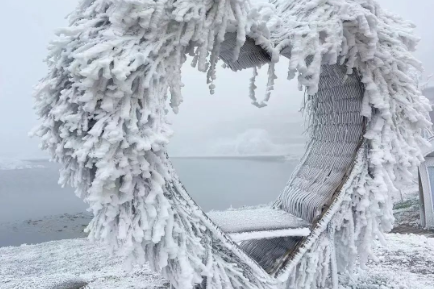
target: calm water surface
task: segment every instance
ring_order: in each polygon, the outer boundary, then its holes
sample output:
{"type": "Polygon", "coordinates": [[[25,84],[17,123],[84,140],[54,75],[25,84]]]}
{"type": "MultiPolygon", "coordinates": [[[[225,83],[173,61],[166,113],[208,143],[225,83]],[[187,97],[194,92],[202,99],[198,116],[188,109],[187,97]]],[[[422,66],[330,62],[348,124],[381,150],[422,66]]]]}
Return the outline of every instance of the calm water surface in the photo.
{"type": "MultiPolygon", "coordinates": [[[[222,210],[229,207],[235,207],[268,203],[274,200],[283,188],[296,164],[296,161],[286,161],[276,158],[173,158],[173,164],[188,192],[205,211],[214,210],[222,210]]],[[[74,194],[73,189],[69,187],[61,188],[57,183],[59,175],[59,165],[46,161],[37,161],[43,168],[12,170],[0,170],[0,223],[21,222],[25,220],[37,220],[42,219],[46,216],[54,216],[66,214],[75,214],[86,211],[87,205],[74,194]]],[[[74,237],[69,230],[51,230],[55,232],[62,232],[51,236],[47,227],[44,232],[32,233],[22,226],[14,232],[15,236],[9,236],[7,240],[5,236],[11,234],[0,227],[0,246],[21,244],[25,239],[29,242],[40,242],[54,239],[74,237]]],[[[45,226],[61,226],[53,219],[45,222],[45,226]]],[[[26,226],[30,222],[26,221],[26,226]]]]}
{"type": "Polygon", "coordinates": [[[177,171],[187,190],[190,194],[205,211],[214,210],[223,210],[229,207],[240,207],[246,205],[257,205],[267,203],[274,201],[284,187],[296,165],[296,161],[286,161],[274,158],[252,159],[189,159],[174,159],[173,163],[177,171]]]}

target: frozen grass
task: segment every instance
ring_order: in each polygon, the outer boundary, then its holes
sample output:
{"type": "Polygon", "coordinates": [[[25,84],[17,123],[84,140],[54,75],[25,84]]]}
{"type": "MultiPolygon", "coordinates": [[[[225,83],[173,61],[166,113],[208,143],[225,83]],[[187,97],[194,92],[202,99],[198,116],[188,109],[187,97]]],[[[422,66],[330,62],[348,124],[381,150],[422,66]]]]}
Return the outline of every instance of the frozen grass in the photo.
{"type": "Polygon", "coordinates": [[[0,259],[2,263],[0,267],[0,288],[4,289],[21,288],[36,288],[40,289],[69,288],[79,284],[88,284],[86,288],[102,288],[107,289],[114,288],[162,288],[166,282],[158,275],[151,273],[150,269],[146,267],[140,268],[136,267],[130,272],[125,271],[122,264],[118,258],[110,256],[107,249],[103,246],[89,243],[86,239],[73,239],[69,240],[55,241],[33,245],[24,245],[17,247],[6,247],[0,248],[0,259]],[[70,287],[60,287],[64,285],[70,285],[70,287]]]}
{"type": "Polygon", "coordinates": [[[352,284],[342,288],[348,289],[430,289],[434,288],[434,239],[419,235],[407,234],[409,235],[397,234],[389,234],[387,237],[387,248],[380,248],[376,249],[376,257],[380,260],[377,262],[369,262],[367,270],[358,274],[358,279],[349,283],[352,284]]]}
{"type": "MultiPolygon", "coordinates": [[[[66,240],[49,242],[36,245],[24,245],[17,247],[6,247],[0,248],[0,258],[2,262],[0,268],[0,288],[5,289],[20,288],[57,289],[77,289],[83,286],[87,289],[95,289],[99,288],[110,289],[145,289],[167,288],[167,282],[157,274],[151,272],[148,267],[136,267],[130,272],[125,271],[120,260],[109,255],[107,249],[99,245],[91,244],[85,239],[66,240]]],[[[375,252],[379,262],[369,262],[366,271],[362,271],[357,274],[358,279],[349,281],[347,285],[342,285],[340,289],[432,289],[434,282],[434,239],[418,235],[412,235],[388,234],[387,239],[388,243],[387,248],[377,248],[375,252]]]]}

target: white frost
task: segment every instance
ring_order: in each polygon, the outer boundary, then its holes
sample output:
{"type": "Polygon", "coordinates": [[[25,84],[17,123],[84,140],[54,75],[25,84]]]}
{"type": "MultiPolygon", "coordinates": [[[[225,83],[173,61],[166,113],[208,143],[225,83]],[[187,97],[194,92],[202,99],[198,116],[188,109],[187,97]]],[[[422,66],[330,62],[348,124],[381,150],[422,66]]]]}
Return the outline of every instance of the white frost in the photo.
{"type": "MultiPolygon", "coordinates": [[[[0,248],[0,258],[2,262],[0,268],[0,288],[5,289],[25,288],[52,289],[53,284],[59,284],[72,281],[89,283],[87,289],[147,289],[160,288],[167,282],[157,274],[151,272],[148,266],[136,267],[130,272],[125,271],[121,261],[117,258],[111,257],[104,246],[93,244],[84,239],[75,239],[50,242],[34,245],[25,245],[17,247],[6,247],[0,248]]],[[[347,284],[343,284],[340,289],[432,289],[434,282],[434,239],[418,235],[408,235],[390,234],[385,236],[389,246],[375,249],[375,253],[380,261],[368,263],[366,271],[361,271],[347,284]]]]}
{"type": "Polygon", "coordinates": [[[74,239],[49,242],[36,245],[22,245],[18,247],[6,247],[0,248],[0,259],[2,260],[0,268],[0,288],[5,289],[26,288],[44,289],[61,288],[60,284],[88,284],[88,289],[96,289],[101,288],[108,289],[141,288],[161,288],[166,281],[161,277],[151,272],[148,266],[136,267],[128,273],[121,260],[110,255],[106,247],[91,243],[85,239],[74,239]]]}
{"type": "Polygon", "coordinates": [[[300,228],[298,229],[287,229],[277,230],[261,231],[257,231],[238,233],[233,233],[229,235],[235,242],[239,242],[248,240],[261,239],[270,239],[282,237],[307,237],[310,233],[310,228],[300,228]]]}
{"type": "MultiPolygon", "coordinates": [[[[422,148],[427,144],[422,133],[432,126],[427,117],[431,107],[427,99],[423,97],[413,76],[423,69],[412,55],[418,41],[412,34],[414,27],[396,16],[385,12],[372,0],[319,0],[274,1],[255,8],[246,0],[180,0],[174,1],[84,0],[70,17],[70,27],[59,31],[60,37],[51,45],[48,59],[49,73],[39,86],[36,95],[40,124],[35,132],[42,140],[42,146],[62,166],[60,183],[73,185],[78,195],[90,204],[94,217],[88,228],[90,238],[110,245],[113,250],[138,263],[149,262],[151,268],[163,273],[175,288],[190,288],[202,283],[206,277],[206,288],[272,288],[282,282],[263,270],[212,223],[186,192],[171,165],[165,150],[172,132],[166,117],[168,100],[176,113],[181,103],[181,67],[188,54],[193,56],[193,64],[201,71],[208,72],[208,82],[212,91],[219,51],[226,32],[236,32],[236,42],[233,50],[235,59],[248,36],[270,54],[272,63],[277,62],[280,51],[289,55],[288,78],[297,77],[300,88],[311,94],[317,93],[322,64],[339,64],[346,65],[349,75],[355,68],[361,75],[365,90],[361,112],[367,121],[365,139],[368,149],[360,171],[352,183],[347,183],[342,207],[327,218],[333,228],[323,234],[313,233],[313,252],[304,252],[297,271],[282,274],[298,284],[298,289],[323,282],[328,275],[330,257],[334,260],[335,241],[343,269],[351,266],[359,255],[362,263],[375,256],[372,241],[393,227],[392,205],[398,188],[412,180],[411,169],[423,162],[422,148]]],[[[266,95],[263,104],[269,100],[275,77],[271,63],[266,95]]],[[[263,149],[264,143],[259,139],[253,147],[263,149]]],[[[237,150],[250,152],[252,143],[237,150]]]]}

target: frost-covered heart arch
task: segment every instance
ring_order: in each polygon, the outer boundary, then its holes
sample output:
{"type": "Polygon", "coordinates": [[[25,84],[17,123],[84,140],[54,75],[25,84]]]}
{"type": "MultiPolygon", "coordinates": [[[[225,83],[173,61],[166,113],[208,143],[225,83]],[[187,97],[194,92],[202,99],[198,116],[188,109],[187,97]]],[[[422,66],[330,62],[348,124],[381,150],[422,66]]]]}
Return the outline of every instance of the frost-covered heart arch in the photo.
{"type": "Polygon", "coordinates": [[[398,184],[409,181],[409,170],[423,160],[420,148],[424,143],[422,132],[430,126],[426,113],[431,107],[418,89],[414,75],[422,68],[410,53],[418,42],[411,35],[412,25],[386,13],[372,0],[282,0],[256,6],[245,0],[83,0],[70,19],[70,27],[60,30],[60,37],[53,43],[48,61],[50,73],[40,85],[36,97],[41,123],[36,133],[42,138],[42,146],[62,165],[61,182],[77,187],[77,194],[90,204],[94,217],[88,228],[92,240],[103,241],[128,258],[149,264],[168,278],[175,288],[279,288],[322,288],[328,284],[337,286],[337,262],[342,270],[353,264],[357,254],[362,253],[362,261],[369,256],[372,238],[390,229],[393,221],[392,198],[398,184]],[[263,239],[240,246],[202,211],[187,194],[171,165],[165,149],[172,131],[165,118],[168,91],[172,108],[176,111],[181,103],[181,67],[189,53],[193,58],[194,65],[206,73],[212,91],[218,59],[224,59],[233,70],[270,62],[268,91],[264,102],[256,100],[251,88],[251,97],[257,106],[265,105],[273,86],[273,66],[281,54],[289,58],[289,77],[297,76],[301,87],[306,87],[309,96],[311,144],[300,166],[273,208],[300,215],[309,225],[310,234],[295,242],[290,238],[272,264],[253,256],[278,251],[280,247],[263,239]],[[317,170],[315,192],[323,192],[327,184],[340,185],[326,189],[332,196],[289,193],[297,190],[309,175],[304,175],[306,167],[315,168],[313,154],[320,154],[315,162],[322,163],[321,150],[328,146],[334,148],[333,143],[340,144],[341,151],[328,155],[332,171],[317,170]],[[345,151],[344,143],[351,143],[352,149],[345,151]]]}

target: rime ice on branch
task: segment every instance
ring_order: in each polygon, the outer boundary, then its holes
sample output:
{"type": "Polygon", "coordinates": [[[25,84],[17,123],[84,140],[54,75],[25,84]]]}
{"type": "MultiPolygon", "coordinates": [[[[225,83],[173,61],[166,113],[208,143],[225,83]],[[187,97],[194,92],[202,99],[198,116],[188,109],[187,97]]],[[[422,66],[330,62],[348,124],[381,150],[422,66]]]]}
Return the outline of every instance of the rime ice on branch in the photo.
{"type": "MultiPolygon", "coordinates": [[[[421,71],[421,67],[411,54],[418,41],[412,36],[413,26],[385,12],[372,0],[290,0],[255,6],[244,0],[83,0],[71,17],[69,27],[58,31],[59,37],[52,43],[48,60],[49,74],[40,84],[36,94],[37,110],[41,120],[35,134],[41,138],[43,147],[58,162],[62,164],[60,183],[74,185],[77,194],[90,204],[94,217],[88,228],[90,239],[107,243],[117,252],[133,261],[150,263],[152,268],[163,273],[175,288],[190,288],[199,284],[207,288],[273,288],[285,284],[299,288],[320,288],[337,268],[342,272],[351,267],[359,253],[365,262],[370,253],[373,239],[391,229],[393,222],[392,205],[397,186],[410,180],[410,169],[422,162],[421,146],[425,145],[421,132],[431,126],[426,115],[431,106],[420,92],[410,71],[421,71]],[[250,85],[250,98],[259,106],[266,105],[274,85],[274,64],[278,59],[279,53],[289,58],[288,78],[297,77],[301,89],[305,88],[310,96],[317,93],[322,65],[340,64],[345,66],[348,74],[358,71],[365,88],[361,113],[367,121],[363,153],[359,153],[357,166],[352,170],[352,178],[343,187],[343,196],[321,225],[316,228],[310,237],[310,250],[299,251],[297,266],[286,266],[277,275],[270,275],[261,268],[208,218],[188,195],[170,164],[166,151],[171,131],[166,119],[166,105],[170,94],[170,105],[176,113],[181,103],[181,67],[189,54],[193,57],[193,65],[205,73],[212,91],[221,47],[227,33],[237,33],[232,56],[236,61],[247,38],[251,39],[271,57],[266,98],[259,104],[254,93],[254,75],[250,85]]],[[[317,116],[311,115],[310,125],[317,120],[317,116]]],[[[335,275],[329,282],[336,287],[335,275]]]]}

